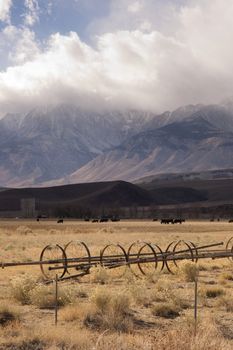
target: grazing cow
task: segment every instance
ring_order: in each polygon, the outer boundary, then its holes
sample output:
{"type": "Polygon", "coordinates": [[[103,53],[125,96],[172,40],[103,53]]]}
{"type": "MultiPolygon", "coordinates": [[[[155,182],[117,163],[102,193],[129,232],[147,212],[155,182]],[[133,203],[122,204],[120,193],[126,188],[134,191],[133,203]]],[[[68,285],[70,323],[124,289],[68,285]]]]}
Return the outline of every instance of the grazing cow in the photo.
{"type": "Polygon", "coordinates": [[[58,218],[57,223],[63,223],[63,219],[59,219],[58,218]]]}
{"type": "Polygon", "coordinates": [[[161,219],[160,223],[163,224],[171,224],[169,223],[174,224],[183,224],[181,223],[186,221],[183,219],[176,219],[170,218],[168,219],[161,219]]]}
{"type": "Polygon", "coordinates": [[[182,224],[183,220],[181,219],[173,219],[173,224],[179,224],[177,223],[182,224]]]}
{"type": "Polygon", "coordinates": [[[102,218],[101,217],[100,222],[108,222],[108,218],[102,218]]]}
{"type": "Polygon", "coordinates": [[[233,219],[231,219],[227,222],[232,223],[233,221],[233,219]]]}
{"type": "Polygon", "coordinates": [[[93,218],[92,223],[98,223],[100,221],[98,219],[94,219],[93,218]]]}
{"type": "Polygon", "coordinates": [[[154,219],[151,221],[155,222],[159,220],[157,218],[152,218],[154,219]]]}
{"type": "Polygon", "coordinates": [[[161,219],[160,223],[163,224],[169,224],[169,223],[173,224],[173,219],[161,219]]]}

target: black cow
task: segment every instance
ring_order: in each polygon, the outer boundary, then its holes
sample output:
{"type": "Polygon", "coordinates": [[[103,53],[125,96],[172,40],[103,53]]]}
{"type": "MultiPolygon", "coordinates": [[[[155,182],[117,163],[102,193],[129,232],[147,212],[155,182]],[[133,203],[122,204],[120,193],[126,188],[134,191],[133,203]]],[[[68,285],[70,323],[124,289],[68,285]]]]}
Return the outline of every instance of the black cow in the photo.
{"type": "Polygon", "coordinates": [[[107,218],[102,218],[101,217],[100,222],[108,222],[110,220],[107,218]]]}
{"type": "Polygon", "coordinates": [[[58,218],[57,223],[63,223],[63,219],[59,219],[58,218]]]}
{"type": "Polygon", "coordinates": [[[173,219],[161,219],[160,223],[163,224],[169,224],[169,223],[173,224],[173,219]]]}
{"type": "Polygon", "coordinates": [[[179,219],[173,219],[173,224],[179,224],[177,223],[181,224],[183,224],[181,223],[185,220],[179,219]]]}

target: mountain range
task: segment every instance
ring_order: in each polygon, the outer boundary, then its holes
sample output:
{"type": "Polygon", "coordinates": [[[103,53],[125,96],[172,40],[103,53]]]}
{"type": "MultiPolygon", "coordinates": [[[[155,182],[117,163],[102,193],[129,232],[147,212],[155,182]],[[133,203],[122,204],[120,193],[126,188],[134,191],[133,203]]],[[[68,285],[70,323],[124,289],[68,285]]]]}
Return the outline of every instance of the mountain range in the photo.
{"type": "Polygon", "coordinates": [[[48,186],[89,182],[116,180],[135,181],[140,178],[163,173],[176,173],[233,168],[233,106],[231,100],[219,105],[192,105],[179,108],[172,112],[167,112],[157,115],[149,112],[135,111],[116,111],[94,112],[86,111],[70,105],[61,105],[54,107],[37,108],[25,114],[7,114],[0,122],[0,186],[22,187],[29,186],[48,186]]]}

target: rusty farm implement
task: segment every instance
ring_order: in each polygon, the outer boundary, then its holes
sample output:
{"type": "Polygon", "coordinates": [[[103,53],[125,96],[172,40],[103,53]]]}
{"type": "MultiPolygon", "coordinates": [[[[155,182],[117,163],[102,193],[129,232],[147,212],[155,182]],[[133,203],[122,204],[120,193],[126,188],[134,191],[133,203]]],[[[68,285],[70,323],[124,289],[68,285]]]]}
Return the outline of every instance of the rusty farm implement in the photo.
{"type": "Polygon", "coordinates": [[[191,261],[196,264],[199,260],[208,259],[220,259],[227,258],[233,262],[233,237],[227,241],[225,248],[223,242],[196,246],[193,242],[181,240],[171,242],[163,251],[158,244],[143,242],[134,242],[127,249],[119,244],[108,244],[96,255],[92,255],[87,245],[81,241],[71,241],[63,247],[58,244],[47,245],[42,251],[38,261],[22,262],[2,262],[2,268],[8,268],[18,266],[28,266],[39,265],[45,281],[52,281],[57,277],[59,281],[81,277],[91,273],[91,269],[99,266],[110,271],[114,269],[116,277],[121,277],[129,268],[135,276],[146,275],[151,275],[157,271],[161,271],[166,268],[170,273],[175,273],[179,266],[179,261],[191,261]]]}

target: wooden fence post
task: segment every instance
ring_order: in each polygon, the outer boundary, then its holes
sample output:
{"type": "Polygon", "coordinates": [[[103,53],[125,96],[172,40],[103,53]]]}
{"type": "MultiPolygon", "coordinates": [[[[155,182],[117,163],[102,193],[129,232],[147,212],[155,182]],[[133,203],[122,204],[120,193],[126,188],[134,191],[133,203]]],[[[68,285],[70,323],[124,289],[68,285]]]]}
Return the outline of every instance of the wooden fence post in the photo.
{"type": "Polygon", "coordinates": [[[55,325],[57,325],[58,317],[58,277],[56,273],[55,286],[55,325]]]}
{"type": "Polygon", "coordinates": [[[198,293],[198,273],[195,277],[194,292],[194,323],[195,321],[194,328],[195,326],[194,331],[196,337],[197,327],[197,313],[198,299],[197,301],[198,293]]]}

